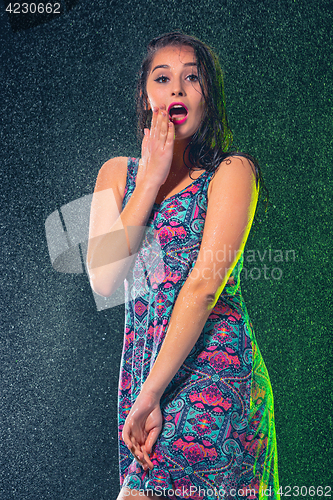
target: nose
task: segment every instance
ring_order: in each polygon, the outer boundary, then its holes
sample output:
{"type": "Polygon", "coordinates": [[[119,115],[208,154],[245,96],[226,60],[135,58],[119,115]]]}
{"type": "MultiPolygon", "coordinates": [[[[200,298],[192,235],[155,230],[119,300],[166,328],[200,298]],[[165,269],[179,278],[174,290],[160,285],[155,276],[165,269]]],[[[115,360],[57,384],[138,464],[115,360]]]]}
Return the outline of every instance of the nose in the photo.
{"type": "Polygon", "coordinates": [[[183,88],[181,80],[176,79],[174,82],[174,84],[172,94],[174,96],[184,96],[185,94],[185,92],[183,88]]]}

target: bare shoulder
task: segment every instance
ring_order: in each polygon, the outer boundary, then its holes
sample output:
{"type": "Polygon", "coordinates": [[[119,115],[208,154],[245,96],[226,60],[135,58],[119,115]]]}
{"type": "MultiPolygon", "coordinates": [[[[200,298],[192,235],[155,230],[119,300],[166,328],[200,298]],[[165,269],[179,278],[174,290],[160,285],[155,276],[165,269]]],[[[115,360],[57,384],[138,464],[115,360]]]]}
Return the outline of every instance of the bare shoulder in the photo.
{"type": "Polygon", "coordinates": [[[229,188],[233,189],[233,187],[237,185],[241,189],[247,188],[254,191],[257,191],[256,184],[256,176],[255,167],[252,161],[243,156],[238,156],[230,156],[224,159],[217,168],[209,185],[208,192],[208,198],[210,197],[213,191],[221,192],[222,188],[224,190],[229,188]]]}
{"type": "Polygon", "coordinates": [[[240,156],[234,155],[236,156],[230,156],[224,159],[220,164],[216,171],[216,175],[213,177],[221,177],[226,174],[233,175],[233,174],[237,177],[241,176],[246,177],[255,177],[255,167],[252,161],[244,156],[240,156]]]}
{"type": "Polygon", "coordinates": [[[109,160],[103,164],[99,171],[95,187],[95,191],[99,191],[111,188],[117,189],[120,194],[124,194],[126,183],[127,171],[128,157],[114,157],[109,160]]]}

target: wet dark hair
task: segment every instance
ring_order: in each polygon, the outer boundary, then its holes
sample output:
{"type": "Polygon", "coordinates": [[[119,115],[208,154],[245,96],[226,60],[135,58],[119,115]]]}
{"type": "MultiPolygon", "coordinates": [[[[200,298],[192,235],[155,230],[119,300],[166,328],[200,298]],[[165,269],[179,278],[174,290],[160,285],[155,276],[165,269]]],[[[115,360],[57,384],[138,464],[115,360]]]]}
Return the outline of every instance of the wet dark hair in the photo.
{"type": "Polygon", "coordinates": [[[267,209],[269,194],[264,182],[258,161],[250,155],[231,149],[233,135],[228,123],[225,100],[223,77],[222,70],[217,56],[210,47],[195,37],[185,34],[180,31],[174,31],[154,38],[147,46],[147,53],[142,63],[137,84],[136,95],[136,101],[138,120],[138,138],[141,144],[144,134],[144,128],[150,128],[152,112],[148,107],[148,102],[146,88],[147,81],[153,59],[157,51],[168,46],[188,46],[193,48],[196,57],[199,83],[203,94],[206,106],[204,116],[199,128],[192,137],[184,152],[184,162],[190,171],[195,168],[210,171],[215,171],[222,161],[231,156],[242,156],[253,162],[257,188],[259,182],[259,197],[263,188],[266,193],[265,202],[266,200],[265,213],[267,209]],[[188,156],[191,166],[186,164],[185,153],[189,147],[188,156]]]}

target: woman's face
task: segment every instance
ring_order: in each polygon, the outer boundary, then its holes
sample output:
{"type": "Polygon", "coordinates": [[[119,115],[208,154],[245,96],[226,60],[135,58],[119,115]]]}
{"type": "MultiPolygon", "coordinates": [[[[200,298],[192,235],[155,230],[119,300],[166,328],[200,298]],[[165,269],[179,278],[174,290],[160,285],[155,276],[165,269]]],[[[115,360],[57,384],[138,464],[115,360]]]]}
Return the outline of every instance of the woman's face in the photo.
{"type": "Polygon", "coordinates": [[[196,132],[199,127],[203,117],[205,103],[198,79],[198,73],[195,54],[193,48],[188,46],[168,46],[157,51],[152,61],[151,68],[147,78],[146,88],[147,92],[149,108],[160,107],[164,105],[169,115],[169,119],[174,123],[175,129],[176,139],[181,139],[190,138],[196,132]]]}

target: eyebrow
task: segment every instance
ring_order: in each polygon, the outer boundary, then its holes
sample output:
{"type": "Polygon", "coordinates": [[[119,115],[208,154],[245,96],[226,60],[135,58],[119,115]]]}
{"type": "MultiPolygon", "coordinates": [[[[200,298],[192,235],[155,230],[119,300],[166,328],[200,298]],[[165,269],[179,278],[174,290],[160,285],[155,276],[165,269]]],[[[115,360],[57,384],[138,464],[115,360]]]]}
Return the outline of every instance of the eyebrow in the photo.
{"type": "MultiPolygon", "coordinates": [[[[168,65],[158,65],[152,70],[151,74],[152,73],[157,69],[162,68],[170,68],[170,66],[168,65]]],[[[190,66],[197,66],[197,63],[195,62],[188,62],[190,63],[185,63],[184,65],[185,67],[190,66]]]]}

